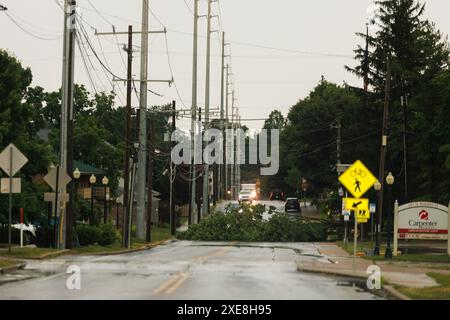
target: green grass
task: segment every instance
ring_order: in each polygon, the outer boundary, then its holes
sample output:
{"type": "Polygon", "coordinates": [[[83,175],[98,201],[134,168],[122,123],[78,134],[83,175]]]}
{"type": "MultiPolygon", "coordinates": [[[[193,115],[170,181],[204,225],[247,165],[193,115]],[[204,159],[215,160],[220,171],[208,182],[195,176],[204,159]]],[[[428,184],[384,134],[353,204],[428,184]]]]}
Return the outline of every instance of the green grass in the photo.
{"type": "MultiPolygon", "coordinates": [[[[146,245],[149,245],[161,241],[172,239],[172,236],[170,232],[170,229],[166,228],[160,228],[156,227],[152,229],[152,241],[149,243],[144,240],[141,240],[133,238],[131,242],[131,249],[138,249],[146,245]]],[[[111,245],[107,246],[93,245],[85,247],[76,248],[73,251],[79,254],[86,254],[107,253],[111,253],[125,251],[125,249],[121,247],[121,243],[122,242],[118,241],[111,245]]]]}
{"type": "Polygon", "coordinates": [[[0,259],[0,268],[5,268],[13,266],[18,264],[20,262],[16,260],[2,259],[0,259]]]}
{"type": "MultiPolygon", "coordinates": [[[[396,257],[393,257],[392,262],[413,262],[436,263],[450,263],[450,256],[443,254],[401,254],[396,257]]],[[[358,243],[357,251],[359,252],[363,251],[362,248],[368,250],[372,250],[373,246],[372,242],[367,242],[363,243],[358,243]]],[[[336,243],[342,248],[352,255],[353,253],[353,242],[349,242],[346,249],[344,246],[344,242],[340,241],[336,243]]],[[[384,257],[384,255],[379,256],[367,256],[362,258],[372,261],[387,261],[384,257]]],[[[386,248],[385,244],[381,246],[381,253],[384,254],[386,248]]]]}
{"type": "MultiPolygon", "coordinates": [[[[392,261],[394,262],[398,261],[399,262],[414,262],[437,263],[450,263],[450,256],[442,254],[443,255],[429,254],[406,254],[404,255],[398,255],[397,257],[393,257],[392,261]]],[[[370,260],[377,261],[385,260],[384,257],[365,257],[370,260]]]]}
{"type": "Polygon", "coordinates": [[[31,248],[27,247],[23,248],[19,248],[15,247],[16,248],[12,248],[11,252],[6,251],[2,251],[0,254],[5,257],[10,257],[22,259],[35,259],[45,254],[50,253],[58,252],[58,250],[49,248],[31,248]]]}
{"type": "Polygon", "coordinates": [[[405,295],[412,299],[425,300],[450,300],[450,275],[444,275],[436,273],[428,273],[427,275],[434,279],[438,282],[439,286],[419,289],[399,286],[396,286],[396,289],[405,295]]]}
{"type": "MultiPolygon", "coordinates": [[[[363,242],[358,241],[357,246],[357,252],[362,252],[366,250],[368,250],[372,251],[374,246],[372,242],[363,242]]],[[[351,255],[353,255],[353,250],[354,246],[353,241],[353,237],[351,240],[349,237],[348,243],[346,249],[343,241],[340,241],[336,242],[337,245],[345,250],[351,255]]],[[[383,244],[380,249],[383,254],[387,245],[383,244]]],[[[374,258],[372,257],[365,257],[368,259],[374,258]]]]}

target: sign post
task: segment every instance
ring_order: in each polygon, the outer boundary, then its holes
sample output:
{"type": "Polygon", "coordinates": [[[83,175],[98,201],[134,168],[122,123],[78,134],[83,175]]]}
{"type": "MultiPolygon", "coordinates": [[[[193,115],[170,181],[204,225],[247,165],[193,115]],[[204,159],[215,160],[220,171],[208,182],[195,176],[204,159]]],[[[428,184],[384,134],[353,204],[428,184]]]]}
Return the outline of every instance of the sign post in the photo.
{"type": "Polygon", "coordinates": [[[353,262],[353,272],[356,272],[357,237],[358,225],[358,220],[360,220],[361,224],[366,223],[370,217],[369,203],[368,199],[360,199],[377,181],[375,177],[359,159],[343,173],[339,178],[339,180],[344,187],[353,195],[355,199],[346,199],[346,208],[354,211],[354,239],[353,262]]]}
{"type": "Polygon", "coordinates": [[[0,154],[0,167],[9,177],[9,205],[8,228],[8,252],[11,252],[11,247],[12,243],[11,238],[12,231],[11,227],[12,223],[12,204],[13,184],[13,178],[16,173],[29,161],[12,143],[0,154]]]}
{"type": "Polygon", "coordinates": [[[48,173],[44,178],[48,185],[55,191],[54,198],[54,230],[55,248],[59,248],[61,244],[62,236],[58,236],[62,233],[58,231],[59,229],[63,230],[62,229],[63,224],[61,222],[63,218],[62,210],[60,210],[61,204],[66,202],[64,195],[60,195],[60,194],[62,189],[72,180],[65,171],[61,171],[61,167],[57,166],[50,169],[48,173]],[[57,224],[57,219],[59,215],[60,219],[60,223],[57,224]],[[64,199],[60,200],[60,196],[64,199]]]}
{"type": "Polygon", "coordinates": [[[398,201],[395,202],[394,213],[394,241],[393,248],[394,250],[393,255],[396,257],[398,253],[398,213],[399,205],[398,201]]]}

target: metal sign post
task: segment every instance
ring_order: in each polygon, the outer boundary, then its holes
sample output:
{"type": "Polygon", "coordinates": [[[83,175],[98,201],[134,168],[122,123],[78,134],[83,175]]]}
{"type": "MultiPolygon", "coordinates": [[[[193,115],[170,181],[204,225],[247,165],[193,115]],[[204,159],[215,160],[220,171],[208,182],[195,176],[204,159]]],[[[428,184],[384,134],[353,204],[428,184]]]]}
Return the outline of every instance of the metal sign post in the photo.
{"type": "MultiPolygon", "coordinates": [[[[8,228],[8,252],[11,253],[11,238],[12,229],[11,231],[12,219],[12,186],[13,178],[12,174],[10,174],[9,179],[9,209],[8,228]]],[[[10,152],[10,164],[9,169],[10,167],[10,173],[12,172],[13,160],[13,153],[11,149],[10,152]]]]}
{"type": "MultiPolygon", "coordinates": [[[[14,176],[29,160],[11,143],[0,155],[0,167],[9,177],[8,189],[9,197],[9,203],[8,226],[8,252],[11,252],[12,238],[11,233],[12,235],[12,194],[17,192],[13,187],[14,176]]],[[[19,189],[20,187],[20,181],[19,183],[19,189]]],[[[17,191],[20,192],[20,189],[17,191]]]]}
{"type": "MultiPolygon", "coordinates": [[[[343,186],[353,195],[355,199],[350,199],[346,198],[346,209],[354,211],[354,237],[353,260],[353,272],[356,272],[356,263],[358,222],[361,222],[361,237],[363,241],[363,230],[362,225],[368,221],[367,219],[370,218],[369,203],[369,199],[361,199],[364,194],[375,184],[377,180],[367,167],[358,159],[354,164],[349,167],[338,179],[343,186]],[[358,221],[359,218],[362,221],[358,221]]],[[[342,168],[338,168],[338,170],[342,168]]]]}

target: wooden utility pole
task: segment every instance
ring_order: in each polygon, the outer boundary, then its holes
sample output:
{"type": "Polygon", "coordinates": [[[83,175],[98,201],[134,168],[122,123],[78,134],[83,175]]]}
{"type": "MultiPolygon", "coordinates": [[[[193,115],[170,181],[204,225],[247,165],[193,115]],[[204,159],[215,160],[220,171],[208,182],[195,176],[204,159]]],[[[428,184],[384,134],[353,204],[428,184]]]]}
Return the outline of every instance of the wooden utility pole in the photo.
{"type": "Polygon", "coordinates": [[[154,122],[150,120],[150,133],[148,145],[149,146],[148,159],[148,180],[147,184],[148,188],[147,203],[147,208],[146,231],[146,241],[151,243],[151,229],[152,221],[153,201],[152,203],[153,197],[153,157],[155,152],[154,145],[154,122]]]}
{"type": "Polygon", "coordinates": [[[385,181],[385,171],[386,151],[388,143],[388,139],[390,127],[390,113],[389,109],[390,103],[391,77],[390,59],[387,59],[387,68],[385,86],[385,93],[384,108],[383,117],[382,140],[380,153],[379,172],[379,181],[381,185],[381,189],[378,193],[378,197],[377,206],[378,214],[377,218],[376,243],[374,251],[374,255],[380,255],[381,237],[382,214],[383,210],[383,196],[385,181]]]}
{"type": "MultiPolygon", "coordinates": [[[[76,32],[75,26],[76,12],[76,1],[72,0],[66,0],[64,4],[64,34],[63,57],[62,103],[61,132],[61,166],[65,172],[72,176],[74,170],[73,165],[74,158],[73,145],[73,118],[74,114],[73,109],[74,73],[74,60],[76,32]]],[[[75,220],[73,207],[74,199],[74,179],[66,186],[70,195],[67,208],[64,213],[60,211],[60,222],[64,220],[62,238],[57,245],[57,248],[65,248],[69,249],[73,248],[73,229],[75,220]],[[61,219],[62,216],[65,215],[65,219],[61,219]]]]}
{"type": "MultiPolygon", "coordinates": [[[[171,234],[174,235],[176,234],[176,229],[177,215],[175,211],[175,207],[174,196],[175,190],[173,186],[176,180],[176,167],[173,163],[172,159],[171,157],[170,167],[171,165],[170,176],[170,216],[171,234]]],[[[172,103],[172,133],[176,131],[176,103],[174,100],[172,103]]],[[[171,153],[174,148],[176,143],[176,142],[172,141],[171,153]]]]}
{"type": "Polygon", "coordinates": [[[128,43],[127,52],[128,56],[127,77],[127,91],[126,114],[126,121],[125,144],[125,156],[124,163],[125,161],[124,176],[124,207],[123,228],[122,232],[123,236],[123,242],[122,244],[124,248],[128,248],[129,240],[129,235],[128,231],[131,226],[129,224],[129,216],[131,215],[130,208],[130,203],[129,195],[130,183],[129,179],[130,175],[131,136],[131,115],[132,111],[131,108],[132,86],[132,64],[133,56],[132,58],[133,50],[132,46],[133,44],[132,40],[133,32],[132,27],[133,26],[129,25],[128,30],[128,43]]]}

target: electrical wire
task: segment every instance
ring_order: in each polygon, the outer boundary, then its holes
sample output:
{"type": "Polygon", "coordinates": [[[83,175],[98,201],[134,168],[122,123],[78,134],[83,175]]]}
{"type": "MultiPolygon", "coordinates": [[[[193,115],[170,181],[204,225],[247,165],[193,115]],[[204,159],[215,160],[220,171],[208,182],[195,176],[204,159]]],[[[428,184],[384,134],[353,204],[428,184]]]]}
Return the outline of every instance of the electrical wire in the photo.
{"type": "Polygon", "coordinates": [[[50,38],[41,36],[34,33],[26,29],[18,22],[6,11],[5,12],[6,16],[20,29],[27,34],[37,39],[47,41],[54,41],[58,40],[62,38],[62,35],[55,37],[50,38]]]}

